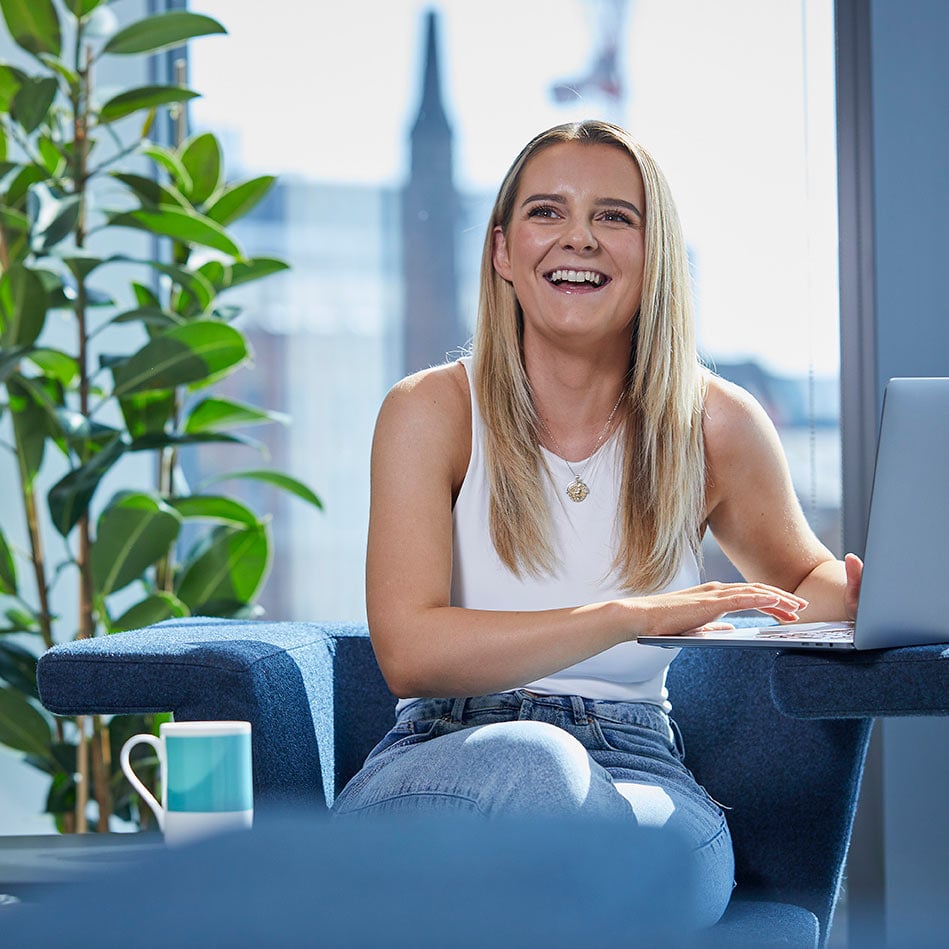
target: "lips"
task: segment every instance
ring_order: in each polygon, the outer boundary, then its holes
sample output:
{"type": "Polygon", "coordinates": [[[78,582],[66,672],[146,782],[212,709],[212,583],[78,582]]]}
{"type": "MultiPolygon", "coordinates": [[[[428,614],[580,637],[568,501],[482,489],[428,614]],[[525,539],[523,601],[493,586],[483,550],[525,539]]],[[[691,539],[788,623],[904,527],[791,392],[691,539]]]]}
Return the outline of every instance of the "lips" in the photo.
{"type": "Polygon", "coordinates": [[[554,286],[570,289],[600,289],[608,283],[610,278],[601,272],[593,270],[581,270],[566,268],[560,268],[544,274],[545,279],[554,286]]]}

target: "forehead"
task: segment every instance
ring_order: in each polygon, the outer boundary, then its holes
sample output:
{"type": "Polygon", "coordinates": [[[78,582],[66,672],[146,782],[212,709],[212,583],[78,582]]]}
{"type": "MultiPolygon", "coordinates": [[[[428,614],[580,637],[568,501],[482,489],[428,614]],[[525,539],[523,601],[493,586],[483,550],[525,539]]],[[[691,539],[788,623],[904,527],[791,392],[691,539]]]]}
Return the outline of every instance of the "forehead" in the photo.
{"type": "Polygon", "coordinates": [[[523,168],[518,189],[519,198],[534,192],[590,192],[599,197],[643,197],[642,177],[636,164],[630,154],[620,147],[601,143],[591,144],[576,142],[565,142],[548,146],[530,158],[523,168]]]}

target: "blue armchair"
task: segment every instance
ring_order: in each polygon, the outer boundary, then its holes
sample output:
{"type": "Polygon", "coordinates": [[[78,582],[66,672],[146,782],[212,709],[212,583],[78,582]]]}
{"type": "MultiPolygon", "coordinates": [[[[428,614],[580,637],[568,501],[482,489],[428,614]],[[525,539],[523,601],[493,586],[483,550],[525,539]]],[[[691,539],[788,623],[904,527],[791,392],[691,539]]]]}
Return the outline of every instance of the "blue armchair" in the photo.
{"type": "MultiPolygon", "coordinates": [[[[724,919],[708,933],[708,946],[824,946],[831,923],[848,846],[872,719],[879,714],[943,712],[947,663],[936,663],[942,647],[924,647],[859,657],[782,653],[744,648],[683,650],[668,675],[674,713],[684,737],[687,763],[714,798],[727,806],[735,845],[737,889],[724,919]],[[907,652],[937,668],[932,683],[904,707],[894,701],[907,652]]],[[[301,623],[266,623],[192,618],[165,622],[145,630],[57,646],[41,658],[37,672],[43,705],[56,714],[173,712],[177,720],[240,719],[253,723],[256,804],[261,810],[289,806],[317,811],[327,807],[394,719],[394,699],[381,678],[364,625],[301,623]]]]}

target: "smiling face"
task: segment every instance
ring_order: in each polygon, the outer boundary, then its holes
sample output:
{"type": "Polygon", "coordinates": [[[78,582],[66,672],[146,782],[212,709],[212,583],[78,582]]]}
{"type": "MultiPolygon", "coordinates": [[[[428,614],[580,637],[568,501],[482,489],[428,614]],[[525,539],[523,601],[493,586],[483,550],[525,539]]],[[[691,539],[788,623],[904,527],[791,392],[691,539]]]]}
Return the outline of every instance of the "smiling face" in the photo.
{"type": "Polygon", "coordinates": [[[494,232],[493,264],[498,274],[512,284],[524,315],[524,343],[528,346],[534,333],[553,338],[580,338],[597,342],[613,338],[629,338],[630,326],[641,302],[644,264],[644,187],[638,167],[628,153],[613,145],[568,142],[547,146],[531,158],[522,170],[510,223],[494,232]]]}

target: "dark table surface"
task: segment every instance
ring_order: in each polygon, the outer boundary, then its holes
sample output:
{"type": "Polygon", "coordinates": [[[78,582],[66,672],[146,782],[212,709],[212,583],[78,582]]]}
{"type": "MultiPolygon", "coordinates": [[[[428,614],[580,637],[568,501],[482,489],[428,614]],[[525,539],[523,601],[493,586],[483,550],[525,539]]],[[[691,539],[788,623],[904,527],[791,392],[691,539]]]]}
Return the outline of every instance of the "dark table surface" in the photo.
{"type": "Polygon", "coordinates": [[[0,902],[6,897],[27,898],[34,890],[86,877],[93,873],[117,869],[123,865],[134,863],[149,853],[164,849],[164,844],[160,834],[111,833],[109,834],[0,836],[0,902]]]}

